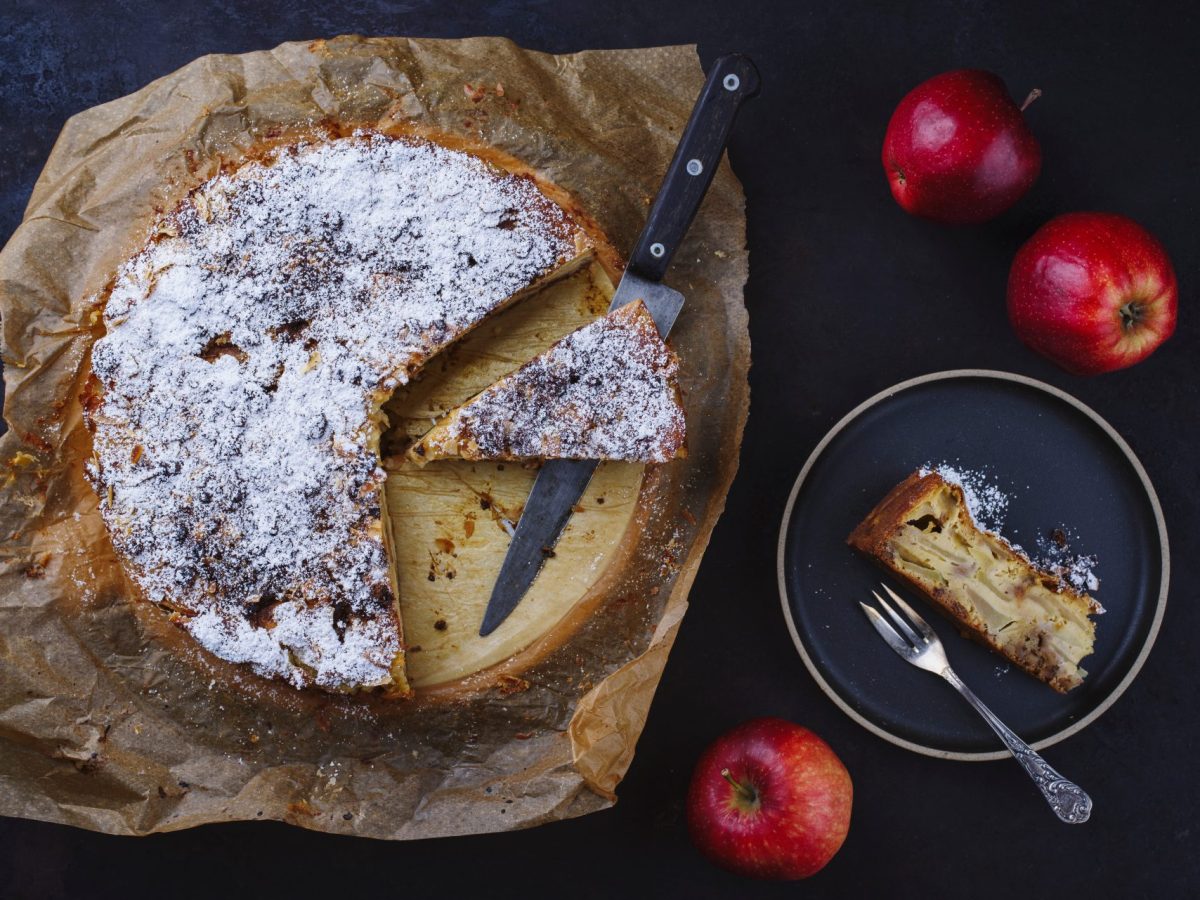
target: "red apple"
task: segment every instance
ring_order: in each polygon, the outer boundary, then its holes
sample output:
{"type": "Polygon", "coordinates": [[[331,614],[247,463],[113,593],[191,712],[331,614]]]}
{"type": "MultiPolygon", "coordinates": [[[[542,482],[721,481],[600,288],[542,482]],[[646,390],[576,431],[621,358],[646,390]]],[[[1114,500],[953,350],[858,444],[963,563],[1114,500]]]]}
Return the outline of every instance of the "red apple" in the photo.
{"type": "Polygon", "coordinates": [[[809,730],[778,718],[757,718],[744,723],[718,738],[703,754],[694,771],[687,800],[689,830],[696,846],[713,862],[735,873],[757,878],[782,880],[807,878],[825,866],[841,846],[848,832],[852,801],[852,782],[846,769],[829,745],[809,730]]]}
{"type": "Polygon", "coordinates": [[[915,215],[951,224],[979,223],[991,219],[1008,209],[1029,190],[1041,171],[1041,148],[1021,113],[1041,92],[1034,90],[1020,108],[1015,104],[999,76],[980,70],[955,70],[938,75],[915,87],[900,103],[889,121],[881,157],[893,195],[902,208],[915,215]]]}
{"type": "Polygon", "coordinates": [[[1007,296],[1009,317],[1020,339],[1073,374],[1090,375],[1126,367],[1143,360],[1175,331],[1178,303],[1176,277],[1169,258],[1159,241],[1139,224],[1126,217],[1110,213],[1082,212],[1062,215],[1043,225],[1017,253],[1009,277],[1007,296]]]}

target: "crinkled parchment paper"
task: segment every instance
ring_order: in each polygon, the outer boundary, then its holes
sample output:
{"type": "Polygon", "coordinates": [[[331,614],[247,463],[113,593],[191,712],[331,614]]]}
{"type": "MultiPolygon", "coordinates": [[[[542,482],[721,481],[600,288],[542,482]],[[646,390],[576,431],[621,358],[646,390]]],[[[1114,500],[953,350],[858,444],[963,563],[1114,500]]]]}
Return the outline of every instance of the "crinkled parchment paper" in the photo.
{"type": "Polygon", "coordinates": [[[524,669],[487,670],[450,692],[435,690],[410,702],[295,691],[207,657],[153,607],[138,602],[116,563],[81,470],[91,447],[76,398],[96,329],[88,302],[141,241],[157,210],[167,208],[219,165],[283,131],[330,122],[378,128],[433,127],[492,144],[526,162],[572,194],[624,253],[632,246],[703,78],[694,49],[687,47],[550,55],[527,52],[500,38],[445,41],[346,37],[237,56],[206,56],[128,96],[76,115],[67,123],[35,188],[24,221],[0,256],[0,295],[9,431],[0,441],[0,814],[56,821],[111,833],[140,834],[235,819],[279,819],[311,829],[397,839],[521,828],[606,808],[631,758],[686,603],[687,593],[733,475],[748,402],[749,343],[741,292],[747,275],[743,195],[725,163],[668,279],[689,297],[672,339],[683,361],[691,455],[648,474],[624,547],[569,635],[532,656],[524,669]]]}

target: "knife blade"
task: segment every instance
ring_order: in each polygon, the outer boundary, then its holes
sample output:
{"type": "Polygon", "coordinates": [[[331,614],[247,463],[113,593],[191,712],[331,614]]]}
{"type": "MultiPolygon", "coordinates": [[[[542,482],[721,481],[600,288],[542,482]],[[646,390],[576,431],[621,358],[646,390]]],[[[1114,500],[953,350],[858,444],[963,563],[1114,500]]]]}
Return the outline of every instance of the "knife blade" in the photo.
{"type": "MultiPolygon", "coordinates": [[[[480,636],[487,636],[504,621],[528,591],[569,520],[573,511],[599,464],[598,460],[553,459],[545,462],[539,472],[517,525],[508,551],[496,581],[480,627],[480,636]]],[[[619,304],[620,292],[614,295],[613,308],[640,298],[645,302],[661,334],[667,335],[684,301],[682,294],[657,283],[645,282],[646,290],[631,295],[619,304]]],[[[622,279],[622,286],[630,281],[628,272],[622,279]]]]}
{"type": "MultiPolygon", "coordinates": [[[[642,298],[664,339],[668,334],[685,301],[681,293],[661,283],[671,259],[690,226],[717,169],[741,103],[757,94],[760,82],[757,70],[748,57],[736,53],[716,59],[698,98],[610,306],[610,311],[642,298]]],[[[549,460],[542,466],[520,518],[484,614],[479,633],[485,638],[507,619],[533,583],[558,540],[599,463],[595,460],[549,460]]]]}

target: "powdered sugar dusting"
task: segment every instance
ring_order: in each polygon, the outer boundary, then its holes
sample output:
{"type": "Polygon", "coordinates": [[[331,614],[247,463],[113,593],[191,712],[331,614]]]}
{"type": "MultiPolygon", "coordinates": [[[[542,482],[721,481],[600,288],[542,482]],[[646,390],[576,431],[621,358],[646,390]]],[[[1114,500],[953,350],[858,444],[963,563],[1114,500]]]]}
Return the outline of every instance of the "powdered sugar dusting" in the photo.
{"type": "Polygon", "coordinates": [[[528,180],[509,176],[468,155],[424,141],[357,135],[325,143],[294,146],[206,183],[158,225],[156,237],[119,271],[105,309],[106,334],[93,348],[93,368],[104,394],[89,410],[96,455],[89,469],[113,542],[151,602],[167,605],[199,643],[223,659],[251,664],[261,674],[332,688],[385,684],[401,645],[380,521],[384,473],[378,465],[378,404],[420,365],[522,289],[583,250],[585,240],[575,225],[528,180]]]}
{"type": "Polygon", "coordinates": [[[1095,571],[1099,558],[1093,554],[1081,554],[1072,551],[1071,544],[1077,537],[1073,531],[1064,524],[1053,529],[1047,534],[1039,535],[1036,542],[1037,554],[1034,561],[1039,567],[1054,573],[1081,592],[1095,592],[1099,587],[1100,581],[1095,571]]]}
{"type": "Polygon", "coordinates": [[[678,361],[662,340],[644,304],[639,299],[570,334],[524,366],[461,407],[446,429],[449,443],[458,443],[469,458],[500,459],[543,457],[661,462],[674,458],[682,447],[686,426],[677,383],[678,361]]]}
{"type": "Polygon", "coordinates": [[[1009,503],[1009,496],[990,480],[985,471],[966,469],[960,465],[944,463],[926,463],[918,471],[922,477],[934,471],[948,482],[958,485],[961,489],[972,518],[979,527],[998,533],[1004,522],[1009,503]]]}
{"type": "MultiPolygon", "coordinates": [[[[1034,566],[1051,574],[1080,593],[1097,591],[1100,583],[1095,571],[1098,561],[1097,555],[1072,552],[1071,543],[1077,536],[1064,524],[1036,538],[1036,554],[1029,554],[1020,545],[1013,543],[999,533],[1009,506],[1010,497],[991,480],[987,472],[981,469],[967,469],[959,464],[929,463],[918,470],[922,477],[934,471],[947,481],[957,485],[961,488],[971,516],[978,526],[991,532],[1028,558],[1034,566]]],[[[1097,611],[1102,612],[1102,608],[1093,600],[1097,611]]]]}

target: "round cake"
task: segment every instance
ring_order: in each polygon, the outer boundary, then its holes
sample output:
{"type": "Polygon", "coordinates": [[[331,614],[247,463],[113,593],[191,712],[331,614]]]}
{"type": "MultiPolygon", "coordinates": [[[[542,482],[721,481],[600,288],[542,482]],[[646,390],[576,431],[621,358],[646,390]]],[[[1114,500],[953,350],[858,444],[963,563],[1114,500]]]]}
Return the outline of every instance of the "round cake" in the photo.
{"type": "Polygon", "coordinates": [[[95,448],[87,470],[115,548],[145,599],[162,607],[210,653],[295,685],[340,690],[376,687],[406,695],[403,638],[389,558],[383,471],[379,465],[380,405],[432,356],[524,293],[573,270],[591,255],[591,242],[579,225],[525,176],[511,173],[472,154],[419,138],[360,135],[281,146],[202,185],[156,224],[144,248],[123,265],[103,300],[105,335],[94,344],[86,413],[95,448]]]}

